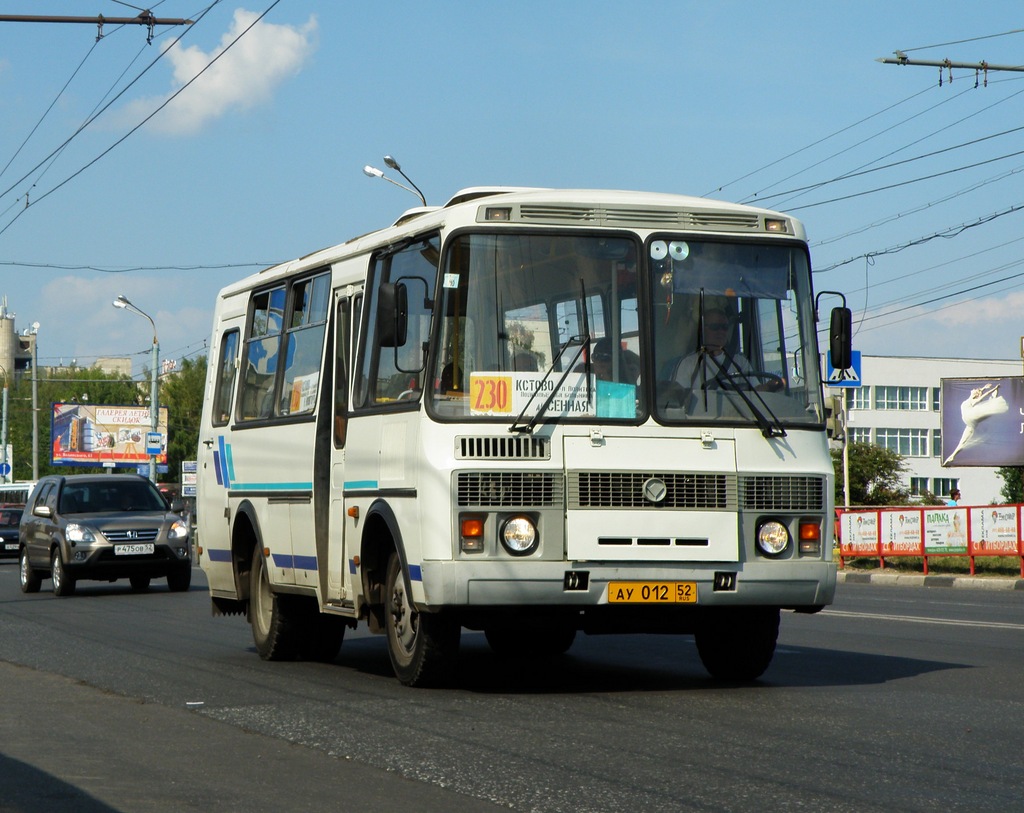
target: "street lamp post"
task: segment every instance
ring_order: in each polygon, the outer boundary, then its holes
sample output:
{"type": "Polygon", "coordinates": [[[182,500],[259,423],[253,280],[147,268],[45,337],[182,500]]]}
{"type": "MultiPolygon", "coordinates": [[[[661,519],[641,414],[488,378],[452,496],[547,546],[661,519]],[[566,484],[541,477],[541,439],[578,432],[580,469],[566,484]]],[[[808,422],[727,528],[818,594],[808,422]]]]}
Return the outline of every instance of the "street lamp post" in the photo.
{"type": "Polygon", "coordinates": [[[0,370],[3,374],[4,380],[2,395],[2,427],[0,427],[0,470],[0,482],[4,483],[8,482],[7,463],[8,409],[8,374],[6,368],[0,365],[0,370]]]}
{"type": "MultiPolygon", "coordinates": [[[[144,317],[150,322],[153,330],[153,337],[151,355],[151,387],[150,406],[151,432],[155,434],[158,432],[159,409],[158,392],[159,345],[155,323],[151,316],[137,307],[124,296],[120,294],[112,303],[115,308],[126,309],[144,317]]],[[[152,452],[149,456],[149,479],[155,483],[157,478],[157,454],[152,452]]]]}

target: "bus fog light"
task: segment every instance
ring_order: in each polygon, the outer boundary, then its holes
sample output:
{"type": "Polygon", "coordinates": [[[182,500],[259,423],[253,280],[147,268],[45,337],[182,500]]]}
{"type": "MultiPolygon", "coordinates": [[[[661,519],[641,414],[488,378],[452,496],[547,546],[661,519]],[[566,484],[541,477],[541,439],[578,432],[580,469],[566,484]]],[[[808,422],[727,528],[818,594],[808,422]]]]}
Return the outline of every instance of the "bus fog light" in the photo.
{"type": "Polygon", "coordinates": [[[478,553],[483,551],[484,547],[484,518],[477,516],[464,516],[460,518],[460,530],[461,548],[462,552],[471,553],[478,553]]]}
{"type": "Polygon", "coordinates": [[[798,545],[800,555],[809,556],[819,556],[821,553],[821,528],[819,523],[815,521],[801,521],[799,528],[799,541],[798,545]]]}
{"type": "Polygon", "coordinates": [[[508,519],[501,528],[501,542],[505,549],[514,556],[524,556],[532,553],[538,548],[539,538],[535,524],[527,517],[519,516],[508,519]]]}
{"type": "Polygon", "coordinates": [[[785,550],[789,543],[789,533],[787,529],[782,523],[773,520],[763,523],[759,528],[757,534],[757,544],[762,553],[769,556],[777,556],[785,550]]]}

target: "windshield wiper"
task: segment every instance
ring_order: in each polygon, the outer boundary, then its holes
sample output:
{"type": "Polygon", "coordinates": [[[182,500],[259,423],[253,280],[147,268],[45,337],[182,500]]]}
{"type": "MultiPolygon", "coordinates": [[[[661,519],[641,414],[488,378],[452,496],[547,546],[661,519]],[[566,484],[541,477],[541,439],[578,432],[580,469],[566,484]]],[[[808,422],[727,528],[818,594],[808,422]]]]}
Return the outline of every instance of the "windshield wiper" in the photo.
{"type": "Polygon", "coordinates": [[[698,343],[696,365],[694,372],[699,368],[701,375],[701,387],[704,398],[704,412],[708,413],[708,391],[707,366],[708,358],[718,367],[714,377],[724,383],[732,384],[728,389],[737,393],[747,406],[765,438],[786,437],[786,432],[779,419],[772,411],[755,387],[751,379],[725,347],[721,348],[724,362],[719,360],[709,348],[705,339],[704,314],[704,288],[699,290],[698,329],[698,343]],[[751,392],[756,393],[764,412],[757,405],[742,388],[734,385],[735,379],[730,367],[738,373],[751,392]]]}
{"type": "MultiPolygon", "coordinates": [[[[779,419],[772,411],[753,383],[752,379],[727,352],[724,363],[719,361],[713,354],[707,352],[701,363],[706,366],[706,359],[709,358],[718,368],[716,375],[720,382],[725,382],[731,385],[720,390],[724,391],[735,392],[744,402],[754,417],[764,438],[783,437],[787,434],[779,419]],[[747,393],[745,389],[735,385],[736,372],[750,391],[755,394],[764,412],[747,393]]],[[[708,409],[706,384],[702,384],[705,402],[705,413],[708,409]]]]}
{"type": "Polygon", "coordinates": [[[594,402],[591,383],[592,363],[590,348],[591,340],[590,336],[585,285],[581,277],[581,299],[583,330],[583,336],[571,336],[560,346],[558,351],[537,387],[531,395],[521,412],[509,428],[509,432],[532,432],[537,423],[545,412],[569,374],[575,367],[582,353],[586,350],[584,361],[584,373],[586,380],[588,405],[594,402]],[[578,341],[579,347],[569,364],[565,366],[562,374],[539,409],[525,425],[521,425],[523,418],[567,349],[578,341]]]}

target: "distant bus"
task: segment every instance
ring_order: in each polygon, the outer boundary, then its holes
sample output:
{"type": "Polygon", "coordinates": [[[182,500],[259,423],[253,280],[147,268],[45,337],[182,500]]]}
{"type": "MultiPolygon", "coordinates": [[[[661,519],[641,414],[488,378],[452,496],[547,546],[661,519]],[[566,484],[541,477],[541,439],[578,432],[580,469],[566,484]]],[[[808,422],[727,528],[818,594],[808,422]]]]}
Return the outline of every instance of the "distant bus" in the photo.
{"type": "MultiPolygon", "coordinates": [[[[215,614],[246,614],[261,657],[333,660],[348,628],[361,622],[385,636],[394,672],[405,685],[441,684],[453,674],[462,628],[483,631],[493,650],[522,657],[564,653],[579,633],[692,633],[705,668],[722,679],[754,679],[768,667],[775,649],[781,609],[813,613],[833,601],[837,568],[832,560],[833,472],[826,432],[809,255],[803,225],[788,215],[700,198],[629,192],[540,189],[468,189],[443,206],[410,210],[392,226],[260,272],[225,288],[217,299],[198,453],[198,544],[215,614]]],[[[848,310],[835,310],[833,359],[848,356],[848,310]]]]}
{"type": "Polygon", "coordinates": [[[26,503],[31,492],[35,485],[35,482],[18,482],[14,483],[0,483],[0,504],[21,505],[26,503]]]}

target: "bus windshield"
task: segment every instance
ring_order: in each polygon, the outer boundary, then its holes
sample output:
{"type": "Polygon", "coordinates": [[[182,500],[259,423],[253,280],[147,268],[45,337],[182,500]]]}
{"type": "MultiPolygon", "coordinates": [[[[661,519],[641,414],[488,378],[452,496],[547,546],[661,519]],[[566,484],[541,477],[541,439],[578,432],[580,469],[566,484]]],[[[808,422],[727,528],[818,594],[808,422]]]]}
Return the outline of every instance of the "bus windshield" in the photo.
{"type": "Polygon", "coordinates": [[[518,421],[524,415],[536,421],[642,422],[651,416],[663,423],[781,426],[821,423],[815,335],[806,252],[797,244],[699,241],[676,235],[655,235],[644,244],[632,234],[504,233],[462,233],[448,244],[435,317],[441,321],[428,403],[438,418],[518,421]]]}

